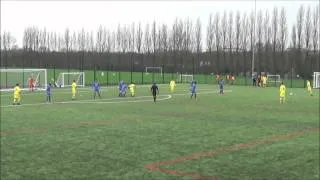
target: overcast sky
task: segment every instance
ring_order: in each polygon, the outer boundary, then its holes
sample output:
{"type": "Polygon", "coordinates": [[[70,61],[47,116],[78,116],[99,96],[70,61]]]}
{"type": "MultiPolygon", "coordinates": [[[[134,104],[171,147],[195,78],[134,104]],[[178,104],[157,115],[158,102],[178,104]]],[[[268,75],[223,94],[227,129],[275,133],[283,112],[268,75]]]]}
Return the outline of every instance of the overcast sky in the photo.
{"type": "MultiPolygon", "coordinates": [[[[83,27],[88,30],[95,30],[101,24],[114,30],[118,24],[129,24],[140,21],[143,24],[154,21],[165,23],[170,26],[176,17],[189,17],[195,21],[199,16],[204,26],[207,25],[209,14],[212,13],[227,11],[237,11],[250,13],[254,9],[255,5],[254,0],[239,1],[232,1],[228,0],[220,1],[158,1],[66,1],[6,1],[1,0],[1,32],[6,31],[10,31],[17,39],[19,45],[21,47],[24,28],[30,26],[36,26],[40,28],[46,27],[48,31],[55,31],[63,33],[67,26],[72,30],[78,31],[83,27]]],[[[297,0],[283,1],[271,0],[267,1],[257,0],[257,11],[260,9],[265,10],[267,9],[272,10],[274,6],[286,8],[288,25],[291,26],[296,20],[296,16],[299,6],[302,4],[313,7],[319,3],[319,0],[307,1],[297,0]]]]}

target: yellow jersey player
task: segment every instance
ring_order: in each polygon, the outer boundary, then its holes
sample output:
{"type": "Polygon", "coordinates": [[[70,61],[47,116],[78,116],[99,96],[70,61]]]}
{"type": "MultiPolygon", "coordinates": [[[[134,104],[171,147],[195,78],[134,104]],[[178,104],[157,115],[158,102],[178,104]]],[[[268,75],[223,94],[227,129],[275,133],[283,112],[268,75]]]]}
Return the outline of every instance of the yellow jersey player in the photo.
{"type": "Polygon", "coordinates": [[[132,98],[133,96],[134,98],[135,94],[136,86],[135,85],[132,81],[131,84],[127,87],[129,87],[129,90],[132,98]]]}
{"type": "Polygon", "coordinates": [[[311,85],[310,81],[308,79],[307,82],[307,90],[310,96],[313,96],[311,85]]]}
{"type": "Polygon", "coordinates": [[[170,87],[170,92],[173,93],[175,88],[176,84],[174,80],[171,80],[169,85],[170,87]]]}
{"type": "Polygon", "coordinates": [[[285,102],[286,92],[286,88],[283,82],[282,82],[280,86],[279,92],[280,94],[280,104],[283,104],[285,102]]]}
{"type": "Polygon", "coordinates": [[[14,95],[13,101],[13,105],[20,105],[21,95],[21,90],[18,83],[17,83],[14,89],[14,93],[13,97],[14,95]]]}
{"type": "Polygon", "coordinates": [[[72,88],[72,100],[75,100],[76,96],[77,85],[74,79],[73,82],[71,86],[72,88]]]}

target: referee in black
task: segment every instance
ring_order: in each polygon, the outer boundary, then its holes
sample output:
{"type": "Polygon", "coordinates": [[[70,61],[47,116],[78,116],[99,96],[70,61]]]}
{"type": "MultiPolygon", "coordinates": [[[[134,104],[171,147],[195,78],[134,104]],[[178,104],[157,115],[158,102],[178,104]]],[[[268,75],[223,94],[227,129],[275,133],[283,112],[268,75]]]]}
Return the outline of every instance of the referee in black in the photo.
{"type": "Polygon", "coordinates": [[[154,83],[153,84],[151,87],[151,91],[153,96],[154,102],[155,104],[156,102],[156,97],[158,93],[159,95],[159,90],[157,85],[154,83]]]}

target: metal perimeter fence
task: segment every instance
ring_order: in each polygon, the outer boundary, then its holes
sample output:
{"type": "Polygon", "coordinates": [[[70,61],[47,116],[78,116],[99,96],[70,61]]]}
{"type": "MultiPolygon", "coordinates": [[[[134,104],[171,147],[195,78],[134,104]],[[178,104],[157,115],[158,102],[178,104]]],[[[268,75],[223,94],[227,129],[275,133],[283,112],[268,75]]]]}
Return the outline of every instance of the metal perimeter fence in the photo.
{"type": "MultiPolygon", "coordinates": [[[[94,68],[90,69],[75,69],[71,68],[63,69],[57,68],[54,66],[44,65],[38,68],[47,69],[47,82],[55,83],[60,73],[81,72],[85,72],[85,80],[84,84],[88,86],[95,80],[99,81],[100,85],[107,86],[117,85],[121,81],[128,83],[132,82],[136,84],[150,84],[154,82],[158,84],[168,84],[171,80],[175,80],[178,83],[188,83],[192,80],[196,80],[200,84],[217,84],[217,74],[213,73],[178,72],[174,72],[171,70],[167,70],[165,66],[159,67],[148,68],[148,70],[140,71],[113,71],[106,68],[102,68],[98,66],[94,66],[94,68]]],[[[268,83],[267,86],[275,87],[279,86],[281,82],[285,83],[287,87],[292,88],[304,88],[306,85],[306,79],[301,78],[298,76],[291,74],[286,74],[277,79],[268,79],[268,83]]],[[[227,73],[219,74],[220,77],[225,79],[225,83],[230,85],[251,86],[253,85],[253,80],[252,76],[250,72],[243,73],[237,73],[239,74],[227,73]],[[231,78],[233,75],[234,79],[231,78]]],[[[13,80],[9,78],[1,78],[1,88],[10,86],[10,81],[18,81],[27,82],[29,77],[29,73],[23,71],[23,69],[31,69],[29,68],[23,67],[21,72],[16,75],[18,79],[13,80]]],[[[66,81],[72,82],[72,77],[66,76],[66,81]]],[[[22,83],[23,87],[28,83],[22,83]]],[[[274,73],[271,75],[275,75],[278,73],[274,73]]],[[[259,74],[258,72],[255,73],[259,74]]]]}

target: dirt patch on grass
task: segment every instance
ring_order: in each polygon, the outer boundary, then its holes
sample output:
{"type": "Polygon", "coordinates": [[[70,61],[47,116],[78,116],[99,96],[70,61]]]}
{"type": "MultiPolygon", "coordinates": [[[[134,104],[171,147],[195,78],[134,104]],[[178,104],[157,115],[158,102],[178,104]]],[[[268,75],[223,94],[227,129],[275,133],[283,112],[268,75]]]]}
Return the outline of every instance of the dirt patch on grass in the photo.
{"type": "Polygon", "coordinates": [[[11,136],[16,135],[35,134],[42,133],[46,133],[50,131],[50,130],[61,129],[76,129],[82,127],[97,126],[108,125],[112,123],[108,121],[100,121],[94,120],[96,121],[82,121],[78,123],[72,124],[57,125],[53,125],[36,128],[24,128],[12,130],[2,131],[0,132],[0,136],[3,137],[11,136]]]}
{"type": "Polygon", "coordinates": [[[195,160],[206,157],[214,157],[220,154],[234,151],[238,151],[244,149],[252,148],[263,144],[271,144],[276,142],[295,138],[301,136],[305,135],[305,134],[314,132],[318,133],[320,129],[320,128],[309,128],[311,129],[306,129],[298,131],[289,132],[289,133],[282,135],[275,135],[261,139],[257,140],[250,141],[246,143],[242,143],[229,146],[220,147],[212,151],[202,152],[200,152],[185,156],[182,156],[172,160],[168,160],[159,162],[155,162],[147,165],[143,168],[145,168],[152,171],[156,171],[164,173],[175,176],[186,176],[193,177],[194,180],[220,180],[220,178],[218,177],[206,177],[202,176],[198,173],[194,172],[188,172],[173,170],[162,168],[159,166],[169,165],[173,165],[178,163],[182,163],[186,161],[195,160]]]}

